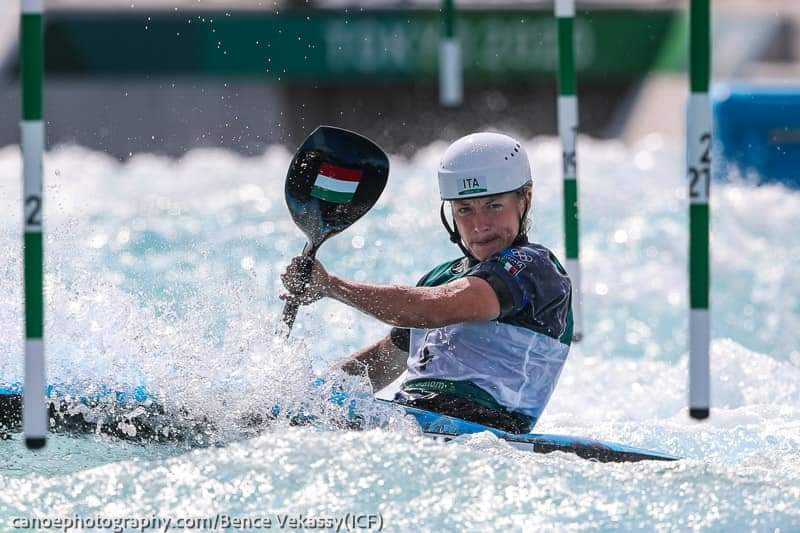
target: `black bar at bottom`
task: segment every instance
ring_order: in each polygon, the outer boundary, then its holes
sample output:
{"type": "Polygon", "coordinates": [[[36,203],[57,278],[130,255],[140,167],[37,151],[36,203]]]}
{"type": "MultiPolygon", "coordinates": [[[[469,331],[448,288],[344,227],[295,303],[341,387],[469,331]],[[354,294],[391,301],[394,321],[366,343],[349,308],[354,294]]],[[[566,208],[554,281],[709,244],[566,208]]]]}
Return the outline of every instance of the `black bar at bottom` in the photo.
{"type": "Polygon", "coordinates": [[[29,449],[39,449],[44,448],[46,443],[46,438],[25,438],[26,447],[29,449]]]}

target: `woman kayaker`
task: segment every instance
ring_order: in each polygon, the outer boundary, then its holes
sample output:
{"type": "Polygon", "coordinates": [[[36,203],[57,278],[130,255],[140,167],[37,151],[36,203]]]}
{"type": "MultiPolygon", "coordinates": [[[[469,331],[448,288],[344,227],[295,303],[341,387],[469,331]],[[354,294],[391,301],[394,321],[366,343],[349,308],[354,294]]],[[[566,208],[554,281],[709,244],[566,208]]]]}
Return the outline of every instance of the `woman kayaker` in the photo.
{"type": "Polygon", "coordinates": [[[527,240],[527,218],[532,198],[531,168],[525,150],[513,137],[485,132],[468,135],[454,142],[444,153],[438,172],[442,223],[464,256],[438,266],[426,274],[416,286],[378,285],[352,281],[330,274],[315,260],[309,284],[302,284],[300,272],[306,257],[295,257],[281,278],[290,295],[283,295],[307,305],[323,297],[331,297],[394,326],[389,335],[336,366],[351,374],[367,374],[377,392],[406,370],[406,376],[394,401],[514,432],[527,432],[533,427],[552,394],[569,350],[572,337],[571,286],[567,273],[550,250],[527,240]],[[446,203],[453,218],[453,227],[446,221],[446,203]]]}

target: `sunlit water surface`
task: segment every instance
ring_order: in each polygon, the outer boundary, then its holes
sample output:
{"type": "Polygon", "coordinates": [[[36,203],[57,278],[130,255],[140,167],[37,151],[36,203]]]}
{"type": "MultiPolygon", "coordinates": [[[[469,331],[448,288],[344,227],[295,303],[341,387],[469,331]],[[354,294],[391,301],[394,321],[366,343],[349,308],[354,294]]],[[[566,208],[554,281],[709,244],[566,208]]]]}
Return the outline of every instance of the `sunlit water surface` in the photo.
{"type": "MultiPolygon", "coordinates": [[[[142,154],[125,163],[76,147],[56,148],[45,157],[47,334],[48,379],[87,387],[146,385],[170,411],[190,410],[214,421],[216,446],[193,449],[171,444],[136,445],[98,436],[52,436],[45,451],[28,453],[17,434],[0,445],[0,525],[17,516],[196,517],[222,513],[243,517],[286,512],[320,517],[379,512],[387,531],[477,530],[744,529],[800,529],[800,272],[799,193],[776,186],[758,188],[745,183],[714,184],[712,196],[712,418],[701,425],[688,419],[685,408],[687,369],[687,209],[680,150],[652,136],[633,146],[583,139],[579,159],[585,341],[573,348],[559,385],[536,431],[610,439],[686,457],[680,462],[601,465],[562,454],[536,455],[516,451],[486,434],[469,437],[456,444],[437,443],[419,436],[413,423],[392,409],[374,407],[382,422],[366,432],[340,429],[343,413],[315,398],[308,382],[331,363],[386,334],[387,326],[329,300],[300,311],[291,342],[280,336],[279,272],[304,243],[283,202],[283,182],[291,153],[278,146],[253,159],[222,151],[196,150],[177,160],[142,154]],[[310,403],[323,423],[310,429],[279,424],[257,437],[240,432],[241,415],[270,405],[310,403]]],[[[414,283],[424,271],[456,254],[439,223],[434,169],[446,144],[436,142],[407,160],[393,157],[389,186],[375,208],[361,221],[323,246],[319,258],[336,275],[380,283],[414,283]]],[[[0,323],[0,382],[22,378],[20,157],[17,147],[0,149],[0,323]]],[[[559,144],[548,138],[527,143],[535,174],[533,239],[563,254],[559,144]]],[[[367,385],[356,380],[346,386],[365,392],[367,385]]]]}

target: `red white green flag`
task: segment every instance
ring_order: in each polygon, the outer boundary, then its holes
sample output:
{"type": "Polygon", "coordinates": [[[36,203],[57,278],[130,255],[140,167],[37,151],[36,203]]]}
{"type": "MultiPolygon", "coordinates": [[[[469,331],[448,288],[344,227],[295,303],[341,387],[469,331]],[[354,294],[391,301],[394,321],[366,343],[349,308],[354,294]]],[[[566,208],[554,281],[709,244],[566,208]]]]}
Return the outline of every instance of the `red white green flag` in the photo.
{"type": "Polygon", "coordinates": [[[357,188],[363,173],[361,169],[353,169],[341,167],[327,163],[323,163],[320,168],[318,175],[312,187],[311,196],[323,200],[335,203],[349,203],[352,199],[357,188]]]}

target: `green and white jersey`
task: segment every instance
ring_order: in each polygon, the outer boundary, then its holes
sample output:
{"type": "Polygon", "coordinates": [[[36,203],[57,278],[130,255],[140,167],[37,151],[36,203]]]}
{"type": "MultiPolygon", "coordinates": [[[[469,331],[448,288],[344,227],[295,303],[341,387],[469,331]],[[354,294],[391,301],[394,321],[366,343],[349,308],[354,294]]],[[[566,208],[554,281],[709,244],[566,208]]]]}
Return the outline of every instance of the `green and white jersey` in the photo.
{"type": "Polygon", "coordinates": [[[465,276],[479,277],[487,281],[496,292],[502,310],[497,320],[466,322],[433,329],[412,329],[410,333],[407,381],[430,379],[472,383],[487,392],[506,410],[525,414],[535,422],[546,405],[555,387],[568,353],[572,336],[571,284],[566,272],[552,252],[543,246],[522,240],[481,262],[465,257],[439,265],[421,279],[417,286],[439,286],[465,276]]]}

